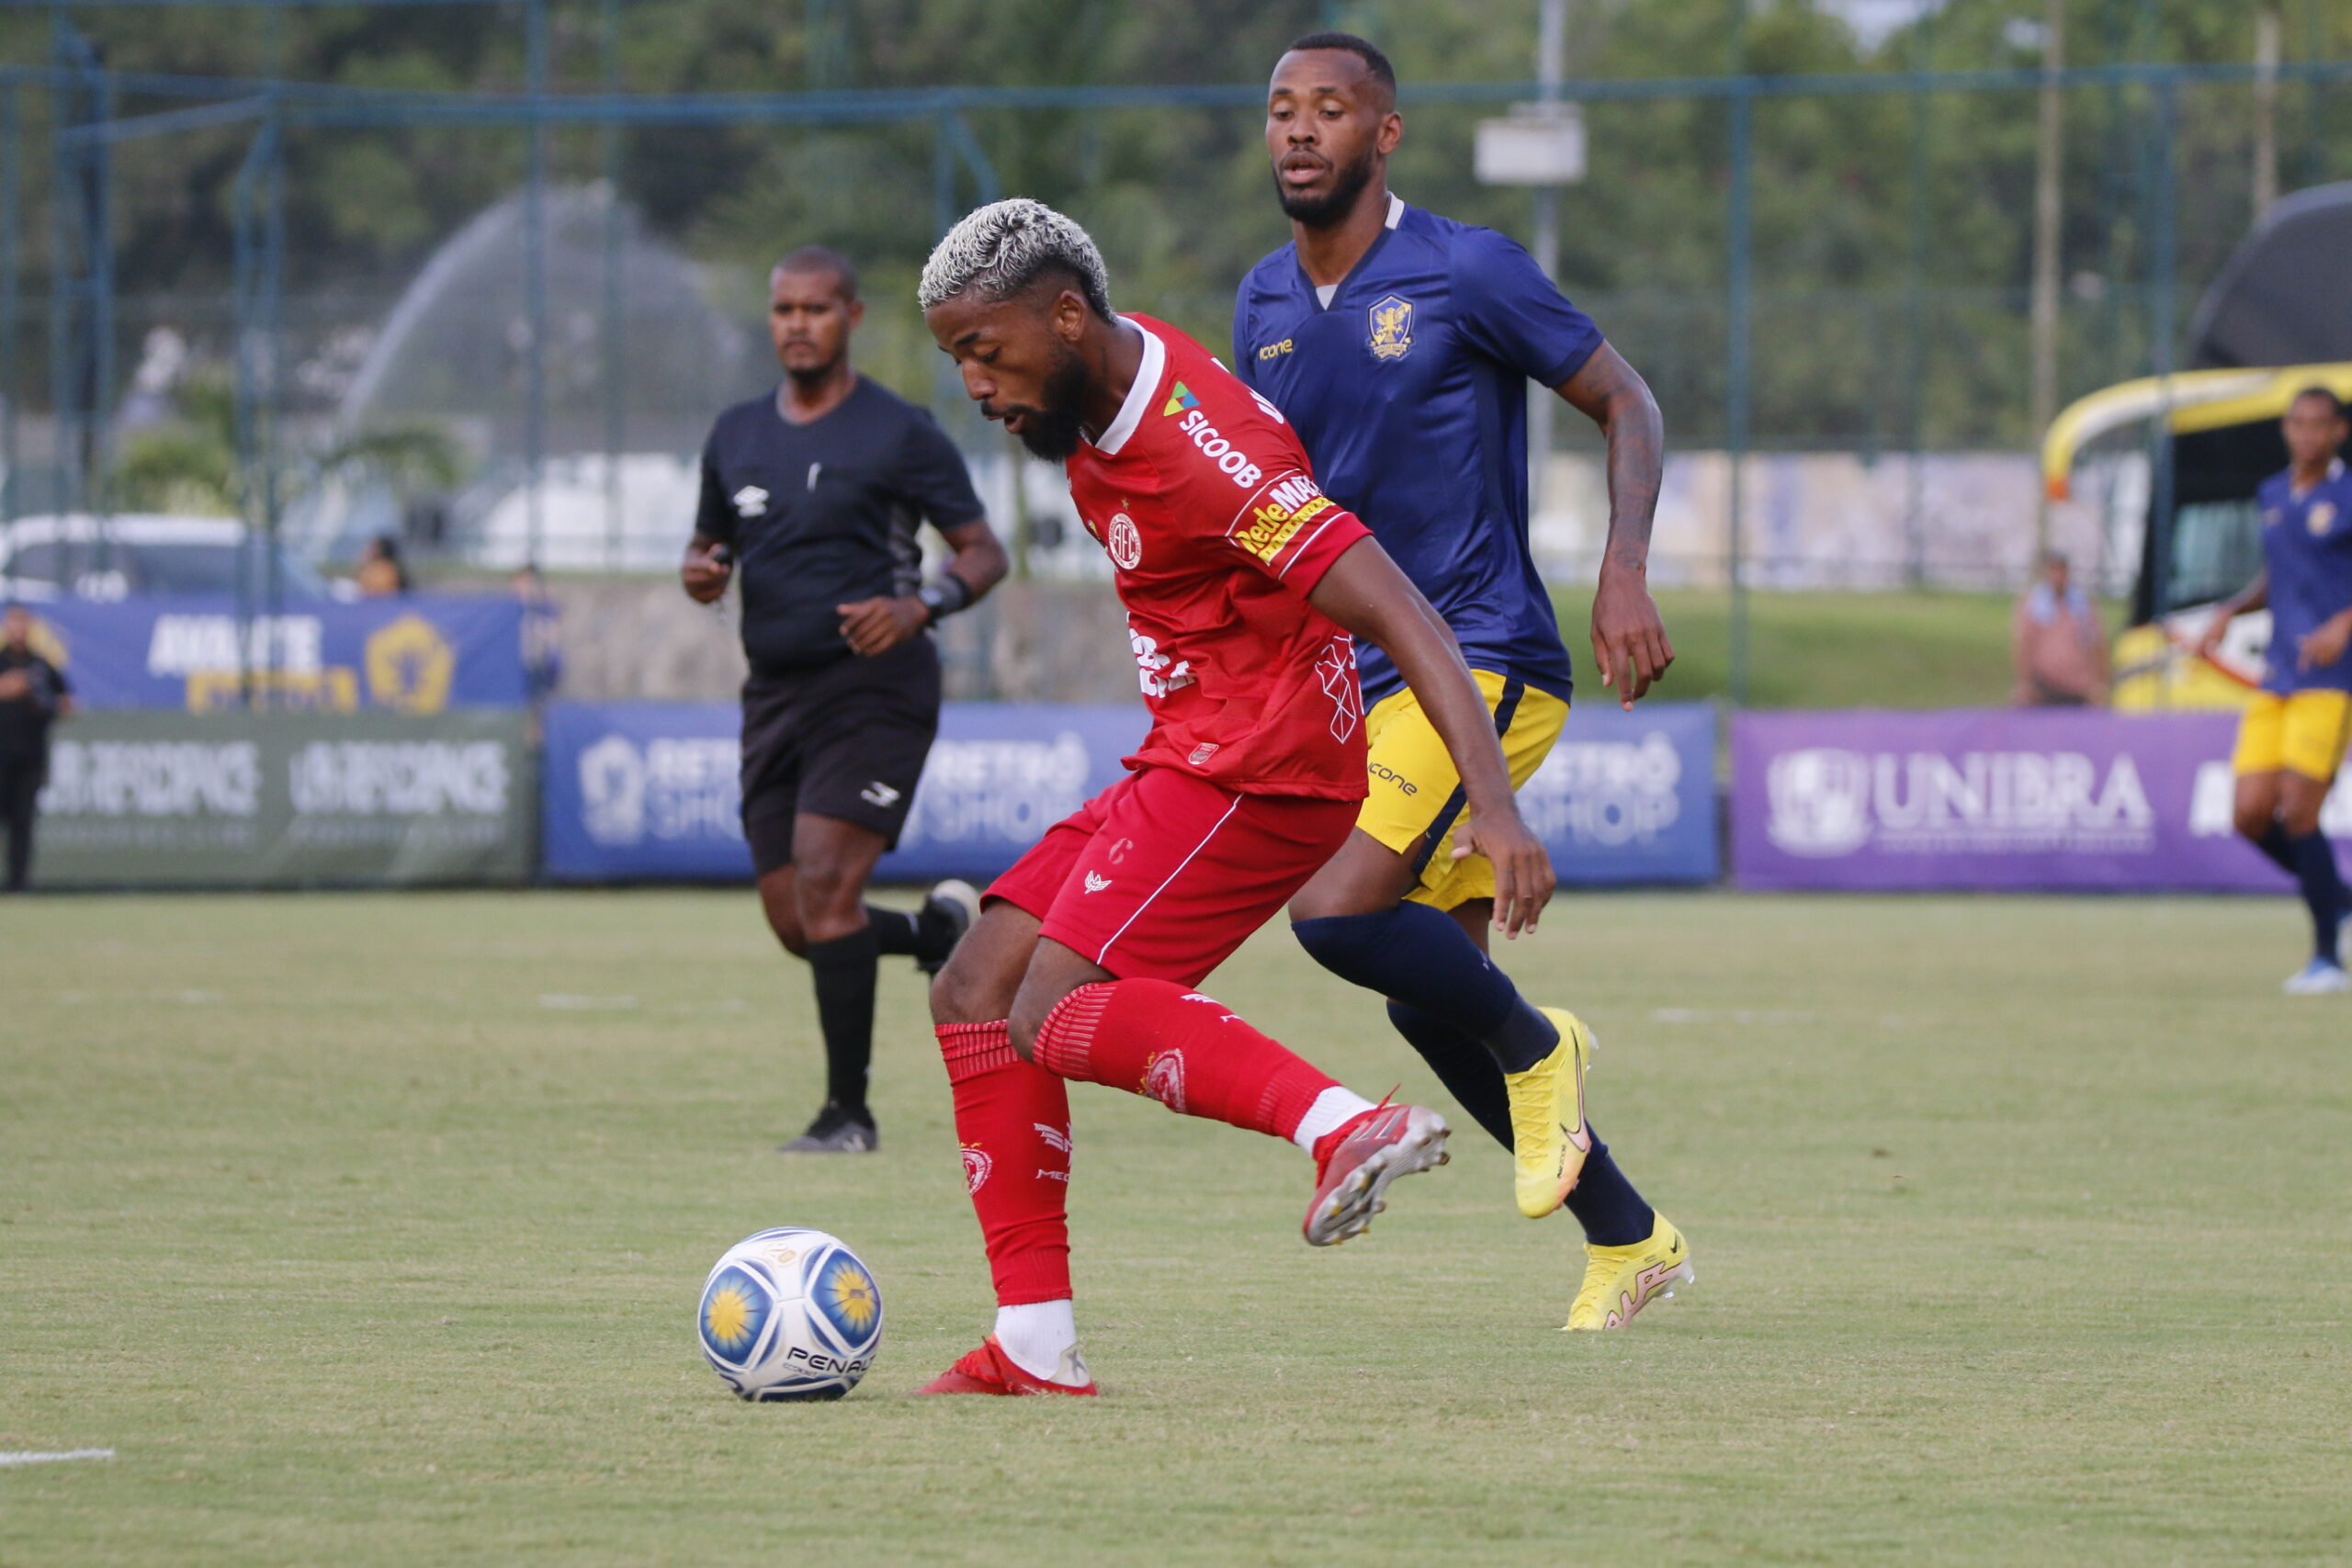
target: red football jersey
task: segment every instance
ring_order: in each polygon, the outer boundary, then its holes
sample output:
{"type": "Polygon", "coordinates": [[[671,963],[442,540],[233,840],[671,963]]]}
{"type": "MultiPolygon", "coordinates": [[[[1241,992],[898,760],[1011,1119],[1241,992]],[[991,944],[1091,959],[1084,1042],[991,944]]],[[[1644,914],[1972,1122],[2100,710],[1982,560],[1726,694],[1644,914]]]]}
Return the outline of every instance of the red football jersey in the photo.
{"type": "Polygon", "coordinates": [[[1079,515],[1110,556],[1153,729],[1127,766],[1171,766],[1243,793],[1362,799],[1367,792],[1362,701],[1351,637],[1306,601],[1329,566],[1370,530],[1316,487],[1303,446],[1278,411],[1227,371],[1193,339],[1149,317],[1125,317],[1145,333],[1145,355],[1130,394],[1099,443],[1085,443],[1065,466],[1079,515]]]}

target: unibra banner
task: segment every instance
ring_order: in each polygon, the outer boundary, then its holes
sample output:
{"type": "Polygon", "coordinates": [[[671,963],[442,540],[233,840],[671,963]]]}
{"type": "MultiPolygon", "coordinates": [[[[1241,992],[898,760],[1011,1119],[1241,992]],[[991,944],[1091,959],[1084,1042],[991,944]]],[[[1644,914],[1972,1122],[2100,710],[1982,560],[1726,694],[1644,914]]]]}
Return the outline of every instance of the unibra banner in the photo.
{"type": "MultiPolygon", "coordinates": [[[[544,865],[548,877],[567,881],[748,879],[752,872],[741,825],[739,708],[733,705],[557,704],[545,715],[544,865]]],[[[879,880],[916,883],[951,875],[986,880],[1007,868],[1054,824],[1121,775],[1121,760],[1140,742],[1148,720],[1141,706],[948,703],[898,848],[876,866],[879,880]]]]}
{"type": "MultiPolygon", "coordinates": [[[[555,704],[545,714],[544,867],[557,880],[745,880],[752,872],[740,822],[740,712],[733,705],[555,704]]],[[[877,878],[913,883],[947,875],[989,879],[1007,868],[1048,829],[1121,775],[1120,761],[1140,742],[1148,720],[1140,706],[948,703],[899,847],[878,863],[877,878]]],[[[1713,774],[1714,712],[1706,704],[1645,705],[1630,716],[1611,706],[1573,715],[1562,741],[1519,797],[1529,824],[1548,843],[1563,884],[1708,882],[1718,874],[1713,774]]]]}
{"type": "Polygon", "coordinates": [[[66,671],[82,706],[91,709],[172,709],[202,714],[250,707],[339,713],[370,710],[425,716],[454,708],[523,705],[527,696],[522,643],[523,606],[512,598],[486,595],[410,595],[356,602],[303,602],[274,615],[242,615],[232,596],[142,596],[114,602],[62,600],[37,607],[36,644],[66,671]]]}
{"type": "Polygon", "coordinates": [[[522,712],[481,710],[421,717],[384,715],[90,713],[56,727],[36,835],[35,880],[45,886],[274,886],[522,882],[531,873],[533,771],[522,712]]]}
{"type": "MultiPolygon", "coordinates": [[[[2086,710],[1967,710],[1936,713],[1845,712],[1738,715],[1733,721],[1732,861],[1736,883],[1756,889],[2211,890],[2280,891],[2286,878],[2235,835],[2232,826],[2233,715],[2195,714],[2127,716],[2086,710]]],[[[2338,790],[2322,819],[2332,837],[2352,838],[2352,803],[2338,790]]]]}

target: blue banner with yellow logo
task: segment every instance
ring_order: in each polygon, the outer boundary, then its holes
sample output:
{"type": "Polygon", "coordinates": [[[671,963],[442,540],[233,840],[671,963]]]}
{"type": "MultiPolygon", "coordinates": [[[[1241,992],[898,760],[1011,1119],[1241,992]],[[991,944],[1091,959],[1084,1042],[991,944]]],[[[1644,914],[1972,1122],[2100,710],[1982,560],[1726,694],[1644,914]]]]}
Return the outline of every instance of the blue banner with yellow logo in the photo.
{"type": "MultiPolygon", "coordinates": [[[[749,880],[752,869],[740,824],[740,710],[733,705],[555,703],[547,710],[544,729],[543,868],[556,881],[749,880]]],[[[1644,704],[1631,716],[1604,701],[1577,710],[1544,763],[1519,794],[1521,813],[1550,851],[1562,886],[1704,884],[1720,870],[1714,783],[1715,715],[1709,704],[1644,704]]],[[[953,874],[984,881],[1006,869],[1055,823],[1121,775],[1120,760],[1140,743],[1149,719],[1140,705],[948,704],[899,848],[876,867],[883,881],[917,882],[953,874]]]]}
{"type": "Polygon", "coordinates": [[[495,595],[414,595],[345,603],[329,601],[291,604],[276,615],[242,614],[232,597],[158,595],[107,602],[63,600],[37,606],[36,643],[66,673],[80,705],[90,709],[165,709],[205,713],[254,706],[322,712],[385,711],[423,716],[457,708],[523,705],[527,699],[522,637],[524,609],[518,601],[495,595]]]}
{"type": "MultiPolygon", "coordinates": [[[[699,880],[749,881],[752,867],[740,822],[740,708],[727,704],[555,703],[546,710],[544,730],[543,865],[548,877],[560,881],[699,880]]],[[[952,875],[984,881],[1007,869],[1053,825],[1122,775],[1121,760],[1141,742],[1149,720],[1142,705],[948,703],[897,849],[881,859],[875,874],[885,882],[922,882],[952,875]]]]}

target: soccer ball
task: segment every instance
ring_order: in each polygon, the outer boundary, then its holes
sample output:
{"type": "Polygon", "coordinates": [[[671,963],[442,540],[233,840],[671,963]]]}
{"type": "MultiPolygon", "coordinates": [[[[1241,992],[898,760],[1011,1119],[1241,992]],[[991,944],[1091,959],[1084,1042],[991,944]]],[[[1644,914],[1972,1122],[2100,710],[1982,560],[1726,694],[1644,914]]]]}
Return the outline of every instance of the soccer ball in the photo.
{"type": "Polygon", "coordinates": [[[718,1260],[703,1288],[697,1317],[698,1335],[705,1354],[724,1382],[745,1400],[765,1402],[839,1399],[856,1384],[872,1366],[882,1337],[883,1308],[877,1284],[865,1264],[839,1238],[817,1230],[787,1227],[762,1231],[735,1245],[718,1260]]]}

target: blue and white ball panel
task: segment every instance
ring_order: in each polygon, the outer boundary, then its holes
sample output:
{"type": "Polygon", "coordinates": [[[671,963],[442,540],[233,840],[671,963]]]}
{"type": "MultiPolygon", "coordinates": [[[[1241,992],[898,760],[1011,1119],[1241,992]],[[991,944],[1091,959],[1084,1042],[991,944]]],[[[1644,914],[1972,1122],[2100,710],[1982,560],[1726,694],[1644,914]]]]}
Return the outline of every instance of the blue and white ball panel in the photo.
{"type": "Polygon", "coordinates": [[[775,1295],[772,1283],[736,1263],[718,1269],[703,1292],[699,1319],[700,1335],[707,1354],[720,1368],[740,1370],[756,1363],[761,1358],[762,1343],[775,1315],[775,1295]]]}
{"type": "Polygon", "coordinates": [[[808,1274],[812,1282],[808,1294],[814,1308],[810,1319],[819,1328],[830,1330],[834,1348],[843,1357],[856,1359],[870,1353],[881,1330],[882,1306],[877,1284],[860,1260],[844,1247],[837,1246],[810,1262],[808,1274]]]}
{"type": "Polygon", "coordinates": [[[775,1227],[748,1237],[723,1255],[706,1281],[696,1327],[707,1358],[728,1386],[746,1400],[767,1402],[837,1399],[847,1393],[869,1370],[881,1337],[883,1313],[879,1291],[870,1270],[836,1236],[804,1227],[775,1227]]]}

